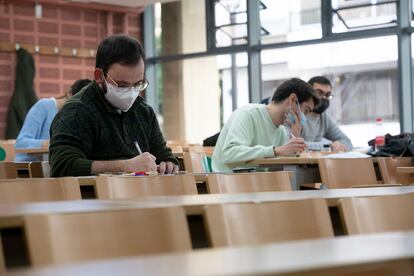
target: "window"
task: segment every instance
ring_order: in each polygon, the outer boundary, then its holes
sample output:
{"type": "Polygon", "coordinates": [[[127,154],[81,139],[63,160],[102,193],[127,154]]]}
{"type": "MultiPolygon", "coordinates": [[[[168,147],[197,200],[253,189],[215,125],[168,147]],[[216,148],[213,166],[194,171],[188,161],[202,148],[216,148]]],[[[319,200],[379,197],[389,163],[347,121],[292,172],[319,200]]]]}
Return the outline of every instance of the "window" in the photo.
{"type": "Polygon", "coordinates": [[[198,52],[202,52],[206,51],[206,21],[204,0],[194,0],[192,1],[177,1],[159,4],[159,3],[155,4],[155,34],[156,56],[167,55],[184,54],[198,52]]]}
{"type": "Polygon", "coordinates": [[[274,43],[304,40],[319,38],[322,36],[321,25],[321,0],[292,0],[288,1],[284,0],[262,0],[263,7],[260,11],[260,20],[263,31],[261,40],[263,44],[270,43],[274,43]]]}
{"type": "Polygon", "coordinates": [[[246,0],[220,0],[215,2],[214,6],[215,20],[215,29],[216,47],[221,47],[234,45],[247,44],[247,13],[246,0]]]}
{"type": "Polygon", "coordinates": [[[396,26],[397,19],[396,14],[396,1],[376,0],[355,0],[351,1],[347,0],[332,0],[333,16],[333,32],[336,33],[352,31],[364,29],[369,29],[390,26],[396,26]]]}
{"type": "Polygon", "coordinates": [[[373,138],[375,119],[380,116],[383,120],[385,130],[390,134],[399,134],[399,121],[397,73],[397,40],[395,36],[382,37],[321,44],[292,47],[282,49],[268,50],[262,52],[262,61],[263,97],[271,97],[278,85],[285,80],[294,77],[299,77],[306,81],[317,75],[322,75],[328,78],[332,82],[334,96],[327,111],[334,119],[353,142],[354,146],[367,146],[367,141],[373,138]],[[356,55],[353,49],[359,49],[356,55]]]}

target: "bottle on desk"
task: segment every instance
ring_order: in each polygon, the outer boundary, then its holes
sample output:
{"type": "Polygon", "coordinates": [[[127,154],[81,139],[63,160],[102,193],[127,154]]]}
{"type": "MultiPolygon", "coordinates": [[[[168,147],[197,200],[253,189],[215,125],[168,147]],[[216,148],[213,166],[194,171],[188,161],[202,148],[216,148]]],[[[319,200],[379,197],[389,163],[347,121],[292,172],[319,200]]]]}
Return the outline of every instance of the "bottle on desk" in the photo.
{"type": "Polygon", "coordinates": [[[382,119],[381,118],[377,118],[376,120],[375,135],[376,133],[375,140],[375,151],[378,151],[385,143],[385,131],[382,123],[382,119]]]}

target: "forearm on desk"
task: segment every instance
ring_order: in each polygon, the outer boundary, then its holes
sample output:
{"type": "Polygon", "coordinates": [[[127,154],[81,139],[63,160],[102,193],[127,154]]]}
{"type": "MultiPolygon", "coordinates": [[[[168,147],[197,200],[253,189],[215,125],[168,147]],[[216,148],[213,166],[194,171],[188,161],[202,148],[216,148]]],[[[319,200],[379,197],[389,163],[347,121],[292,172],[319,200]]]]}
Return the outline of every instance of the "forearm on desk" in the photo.
{"type": "Polygon", "coordinates": [[[241,145],[237,146],[233,146],[224,148],[222,157],[223,159],[223,163],[228,164],[247,161],[255,159],[271,157],[275,157],[274,156],[273,146],[264,146],[258,145],[251,147],[241,145]]]}
{"type": "Polygon", "coordinates": [[[117,160],[115,161],[93,161],[91,167],[91,173],[94,174],[102,173],[107,172],[124,172],[125,170],[125,164],[124,160],[117,160]]]}

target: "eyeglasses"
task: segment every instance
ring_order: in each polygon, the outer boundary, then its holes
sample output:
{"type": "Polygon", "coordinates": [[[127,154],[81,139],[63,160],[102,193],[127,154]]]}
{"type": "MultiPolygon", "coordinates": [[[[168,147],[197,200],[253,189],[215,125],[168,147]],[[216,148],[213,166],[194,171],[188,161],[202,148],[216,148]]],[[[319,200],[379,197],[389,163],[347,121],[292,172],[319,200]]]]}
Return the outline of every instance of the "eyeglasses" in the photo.
{"type": "Polygon", "coordinates": [[[330,92],[325,92],[319,89],[315,89],[315,91],[318,95],[320,98],[330,100],[334,97],[334,94],[333,93],[329,91],[330,92]]]}
{"type": "Polygon", "coordinates": [[[114,84],[116,87],[121,88],[135,88],[139,90],[137,91],[141,91],[140,92],[144,90],[148,87],[149,83],[147,79],[140,80],[137,82],[132,84],[126,85],[121,85],[116,82],[107,72],[106,74],[109,78],[114,84]]]}

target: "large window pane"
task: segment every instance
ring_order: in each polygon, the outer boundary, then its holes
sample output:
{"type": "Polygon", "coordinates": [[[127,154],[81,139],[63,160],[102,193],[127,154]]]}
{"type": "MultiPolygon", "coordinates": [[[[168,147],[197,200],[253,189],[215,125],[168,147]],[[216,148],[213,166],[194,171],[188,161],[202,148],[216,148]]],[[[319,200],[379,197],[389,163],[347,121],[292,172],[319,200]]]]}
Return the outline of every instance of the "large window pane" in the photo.
{"type": "Polygon", "coordinates": [[[337,33],[344,32],[390,26],[395,26],[397,21],[396,14],[396,1],[375,0],[357,0],[353,1],[341,0],[332,0],[333,16],[333,32],[337,33]]]}
{"type": "Polygon", "coordinates": [[[220,47],[243,44],[247,44],[247,13],[246,0],[219,0],[215,2],[214,6],[215,12],[215,29],[216,47],[220,47]]]}
{"type": "Polygon", "coordinates": [[[321,0],[292,0],[288,1],[284,0],[262,0],[263,7],[260,11],[260,18],[262,29],[262,43],[275,43],[282,42],[303,40],[319,38],[322,36],[321,25],[321,0]]]}
{"type": "Polygon", "coordinates": [[[222,123],[225,123],[235,109],[249,103],[248,67],[247,53],[241,53],[237,54],[217,56],[217,63],[220,79],[222,113],[221,115],[222,123]]]}
{"type": "Polygon", "coordinates": [[[159,3],[155,4],[155,17],[156,55],[167,55],[182,54],[206,51],[207,47],[206,36],[206,23],[205,0],[186,0],[184,1],[177,1],[165,3],[159,3]]]}
{"type": "Polygon", "coordinates": [[[397,40],[395,36],[382,37],[321,44],[262,51],[262,73],[264,97],[270,97],[281,82],[292,77],[299,77],[306,81],[315,75],[324,75],[332,81],[334,97],[328,111],[338,123],[343,131],[349,136],[355,146],[367,146],[367,141],[373,138],[376,118],[379,117],[383,119],[386,132],[393,134],[399,134],[399,117],[397,79],[397,40]],[[357,55],[354,49],[358,49],[357,55]]]}
{"type": "Polygon", "coordinates": [[[217,133],[225,120],[229,117],[233,110],[233,101],[235,101],[235,108],[248,103],[247,53],[240,54],[188,59],[178,61],[162,63],[156,66],[157,80],[157,88],[160,106],[160,117],[162,124],[162,128],[167,139],[172,140],[180,140],[192,143],[201,143],[204,139],[217,133]]]}

